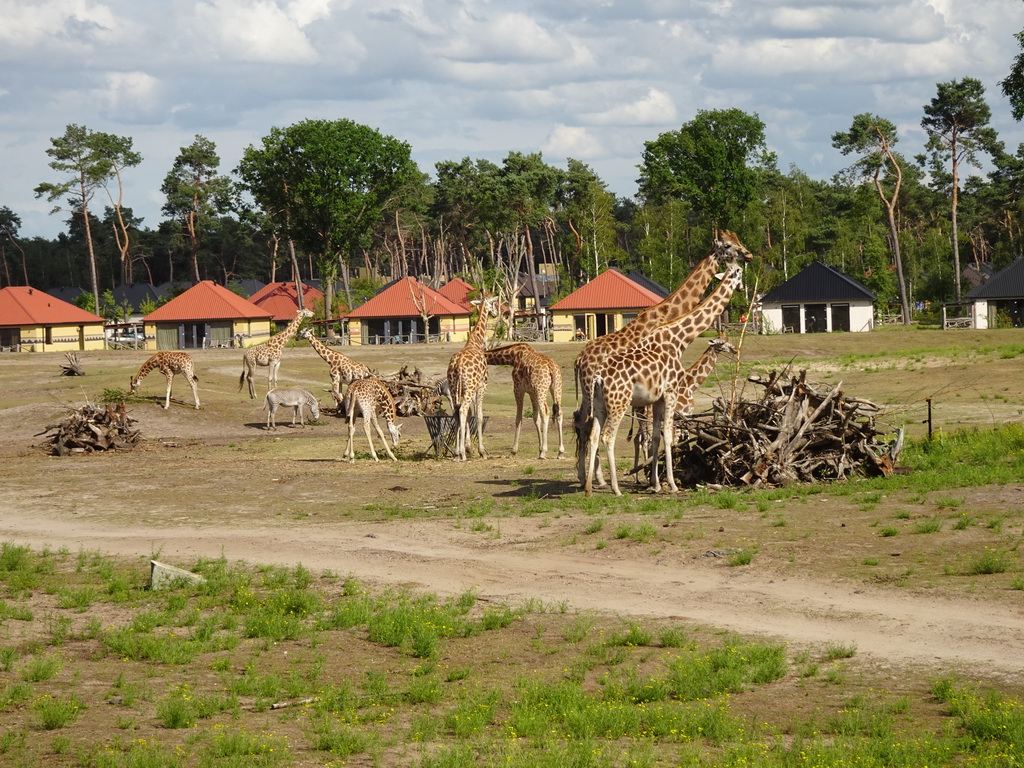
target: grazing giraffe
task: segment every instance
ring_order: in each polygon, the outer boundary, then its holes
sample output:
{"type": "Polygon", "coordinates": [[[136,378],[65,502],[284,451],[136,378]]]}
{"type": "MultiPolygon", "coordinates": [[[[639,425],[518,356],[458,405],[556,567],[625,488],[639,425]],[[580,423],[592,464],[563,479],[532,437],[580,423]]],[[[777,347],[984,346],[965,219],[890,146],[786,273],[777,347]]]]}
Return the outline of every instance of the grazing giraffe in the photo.
{"type": "Polygon", "coordinates": [[[497,297],[490,296],[472,303],[478,307],[478,317],[462,349],[450,358],[447,373],[449,394],[458,423],[456,437],[455,459],[461,461],[467,461],[467,443],[469,439],[469,413],[472,409],[476,422],[477,445],[481,458],[487,457],[483,442],[483,399],[487,384],[488,368],[483,346],[488,318],[497,316],[497,297]]]}
{"type": "MultiPolygon", "coordinates": [[[[688,313],[697,305],[720,266],[727,263],[749,262],[753,257],[732,232],[723,230],[715,240],[712,252],[703,259],[680,286],[661,302],[641,311],[634,320],[622,328],[587,342],[575,362],[575,379],[580,400],[579,408],[575,411],[573,424],[577,439],[577,472],[580,483],[584,482],[587,473],[588,437],[591,431],[593,382],[609,356],[631,349],[650,331],[688,313]]],[[[601,464],[597,463],[596,472],[598,486],[605,486],[601,464]]]]}
{"type": "Polygon", "coordinates": [[[300,333],[300,337],[305,338],[319,355],[329,366],[332,387],[331,392],[336,402],[339,406],[343,401],[341,390],[342,384],[350,384],[355,380],[369,377],[372,373],[367,366],[352,359],[342,353],[329,348],[315,336],[312,328],[306,328],[300,333]]]}
{"type": "Polygon", "coordinates": [[[528,393],[532,404],[535,425],[537,430],[541,459],[547,459],[549,416],[553,415],[557,421],[558,439],[558,458],[564,457],[563,420],[561,405],[562,387],[562,372],[555,361],[527,344],[522,342],[485,350],[484,354],[488,365],[510,365],[517,411],[514,438],[511,453],[517,455],[523,416],[524,395],[528,393]],[[552,396],[552,409],[549,415],[547,400],[548,390],[552,396]]]}
{"type": "Polygon", "coordinates": [[[281,359],[285,345],[294,338],[303,319],[315,315],[311,310],[303,308],[298,310],[296,317],[281,331],[262,344],[246,348],[243,353],[243,371],[239,379],[239,392],[247,380],[250,398],[255,399],[256,395],[253,380],[253,375],[257,366],[268,366],[268,390],[277,387],[277,377],[281,359]]]}
{"type": "MultiPolygon", "coordinates": [[[[692,414],[694,407],[694,396],[697,389],[707,378],[715,366],[719,355],[724,352],[737,354],[735,347],[723,338],[714,338],[709,341],[707,350],[681,375],[678,396],[673,417],[685,418],[692,414]]],[[[649,456],[651,434],[647,426],[651,422],[652,414],[650,406],[633,411],[638,420],[634,436],[634,472],[640,468],[641,459],[646,460],[649,456]]]]}
{"type": "Polygon", "coordinates": [[[140,368],[134,377],[130,381],[130,390],[133,395],[138,391],[142,380],[151,370],[158,369],[166,378],[166,392],[164,409],[169,408],[173,377],[176,373],[182,374],[191,387],[194,397],[195,409],[200,409],[200,404],[197,386],[198,379],[194,371],[193,360],[188,353],[180,351],[160,351],[149,358],[140,368]]]}
{"type": "MultiPolygon", "coordinates": [[[[584,485],[586,495],[591,495],[599,440],[605,447],[612,491],[620,496],[614,459],[614,444],[621,421],[630,408],[652,406],[653,419],[651,456],[658,456],[663,431],[665,436],[666,462],[666,480],[672,493],[677,490],[672,463],[673,415],[685,368],[680,358],[680,352],[709,327],[725,308],[741,278],[741,268],[733,263],[717,289],[690,313],[656,329],[631,350],[613,354],[606,360],[603,370],[595,377],[593,400],[593,419],[588,443],[587,470],[584,485]]],[[[651,485],[655,493],[661,489],[657,464],[652,465],[651,485]]]]}
{"type": "Polygon", "coordinates": [[[348,443],[343,457],[354,463],[355,459],[354,446],[355,418],[357,410],[363,417],[363,426],[373,460],[378,461],[371,434],[371,424],[381,440],[385,450],[392,461],[397,461],[380,426],[378,416],[382,416],[387,424],[392,444],[397,448],[400,438],[400,424],[396,424],[396,407],[391,393],[381,381],[374,377],[356,379],[350,383],[346,395],[346,411],[348,415],[348,443]]]}

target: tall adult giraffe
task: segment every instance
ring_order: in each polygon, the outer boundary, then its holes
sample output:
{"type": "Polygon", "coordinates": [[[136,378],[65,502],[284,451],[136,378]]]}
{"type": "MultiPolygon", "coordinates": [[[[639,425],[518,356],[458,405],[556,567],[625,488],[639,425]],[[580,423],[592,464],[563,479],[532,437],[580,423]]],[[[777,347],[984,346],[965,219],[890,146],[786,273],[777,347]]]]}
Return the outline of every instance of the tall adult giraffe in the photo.
{"type": "Polygon", "coordinates": [[[469,412],[472,408],[476,423],[477,445],[481,458],[487,457],[483,442],[483,399],[487,384],[488,368],[484,350],[484,343],[488,318],[497,316],[497,297],[487,297],[472,303],[478,307],[478,317],[463,348],[450,359],[447,371],[449,393],[458,422],[455,453],[456,460],[467,461],[467,444],[469,437],[469,412]]]}
{"type": "Polygon", "coordinates": [[[517,454],[523,417],[524,396],[528,394],[531,400],[540,449],[539,459],[547,459],[549,418],[553,415],[556,420],[558,433],[558,458],[564,457],[563,420],[561,404],[562,392],[562,377],[561,370],[555,361],[526,343],[520,342],[489,349],[484,351],[488,365],[510,365],[516,406],[516,416],[512,455],[517,454]],[[552,410],[548,411],[547,398],[549,390],[552,397],[552,410]]]}
{"type": "Polygon", "coordinates": [[[277,386],[277,376],[285,345],[294,338],[303,319],[315,316],[311,310],[303,308],[298,310],[296,317],[281,331],[273,336],[264,343],[246,348],[243,353],[243,370],[239,380],[239,392],[247,380],[250,398],[255,399],[256,395],[253,380],[253,375],[257,366],[268,366],[268,391],[277,386]]]}
{"type": "MultiPolygon", "coordinates": [[[[589,440],[584,490],[588,496],[592,490],[599,441],[605,447],[612,491],[620,496],[614,459],[614,444],[621,421],[630,408],[652,406],[653,418],[651,455],[658,456],[662,432],[665,436],[666,458],[666,480],[672,493],[676,491],[672,461],[673,415],[685,369],[679,353],[709,327],[724,310],[741,279],[742,271],[738,264],[731,264],[720,286],[690,313],[657,328],[645,336],[637,346],[629,350],[612,354],[606,359],[603,369],[595,378],[593,396],[593,413],[589,440]]],[[[661,488],[656,463],[651,472],[651,486],[657,493],[661,488]]]]}
{"type": "Polygon", "coordinates": [[[300,333],[300,337],[308,340],[313,348],[328,365],[332,387],[331,391],[337,405],[341,405],[343,401],[341,390],[342,384],[350,384],[356,380],[371,377],[371,372],[368,366],[352,359],[340,352],[329,348],[314,335],[313,329],[308,327],[300,333]]]}
{"type": "MultiPolygon", "coordinates": [[[[589,341],[575,360],[575,377],[580,403],[574,414],[573,424],[577,440],[577,471],[580,484],[584,483],[587,472],[588,443],[591,427],[593,382],[609,356],[632,348],[650,331],[689,312],[698,305],[713,277],[723,264],[748,263],[754,257],[739,241],[734,233],[723,230],[715,240],[712,252],[700,262],[684,282],[664,300],[641,311],[635,319],[621,329],[589,341]]],[[[597,485],[605,485],[600,463],[596,468],[597,485]]]]}

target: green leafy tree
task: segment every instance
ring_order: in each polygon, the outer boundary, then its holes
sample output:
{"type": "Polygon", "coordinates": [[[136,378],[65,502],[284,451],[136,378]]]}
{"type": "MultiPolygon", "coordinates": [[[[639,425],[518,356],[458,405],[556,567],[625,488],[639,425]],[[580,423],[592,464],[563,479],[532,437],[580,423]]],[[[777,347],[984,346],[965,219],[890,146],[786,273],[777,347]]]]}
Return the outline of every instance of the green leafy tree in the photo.
{"type": "Polygon", "coordinates": [[[274,127],[259,148],[250,145],[244,152],[237,171],[256,202],[274,222],[279,232],[308,253],[317,254],[318,264],[325,279],[327,306],[333,306],[333,285],[340,265],[349,307],[352,301],[349,282],[349,267],[356,253],[365,245],[374,226],[410,177],[419,172],[412,160],[410,145],[365,126],[343,118],[335,121],[305,120],[283,129],[274,127]]]}
{"type": "MultiPolygon", "coordinates": [[[[999,82],[1003,95],[1009,99],[1014,120],[1021,121],[1024,117],[1024,50],[1015,57],[1015,58],[1007,77],[999,82]]],[[[1016,34],[1017,43],[1024,49],[1024,29],[1016,34]]]]}
{"type": "MultiPolygon", "coordinates": [[[[46,152],[51,157],[50,168],[67,175],[63,181],[56,183],[42,183],[34,189],[36,197],[46,197],[50,202],[66,197],[72,215],[80,215],[84,226],[84,238],[87,249],[94,306],[99,306],[100,302],[95,249],[89,206],[97,189],[105,186],[112,177],[120,180],[121,169],[140,163],[142,158],[131,149],[131,140],[100,132],[95,132],[83,126],[68,124],[63,136],[51,139],[51,146],[46,152]]],[[[66,210],[58,205],[51,212],[66,210]]]]}
{"type": "Polygon", "coordinates": [[[111,204],[109,209],[112,215],[108,216],[113,231],[120,264],[120,278],[122,283],[132,282],[131,233],[143,221],[134,217],[131,210],[123,206],[124,191],[122,173],[126,169],[138,166],[142,161],[142,155],[133,149],[133,140],[129,137],[122,137],[104,133],[96,133],[93,137],[97,151],[109,159],[110,165],[110,173],[102,183],[111,204]],[[116,188],[116,194],[112,187],[111,181],[116,188]]]}
{"type": "Polygon", "coordinates": [[[917,157],[922,166],[928,161],[935,183],[949,188],[951,232],[954,274],[954,291],[956,300],[961,301],[961,277],[958,223],[958,210],[961,164],[977,165],[980,151],[995,154],[1001,151],[996,133],[988,124],[992,113],[984,99],[984,87],[979,80],[972,78],[938,84],[937,95],[924,108],[925,115],[921,123],[928,135],[927,154],[917,157]],[[949,176],[943,174],[943,167],[948,162],[949,176]]]}
{"type": "Polygon", "coordinates": [[[200,236],[218,214],[226,212],[231,206],[233,188],[229,178],[218,173],[220,159],[214,142],[197,134],[192,144],[181,148],[161,187],[161,192],[168,198],[162,209],[163,213],[179,221],[189,245],[193,280],[197,282],[201,280],[199,265],[199,244],[200,236]]]}
{"type": "Polygon", "coordinates": [[[597,275],[613,261],[619,260],[622,254],[616,243],[617,235],[617,223],[614,215],[616,200],[599,176],[585,163],[569,157],[564,181],[560,193],[562,208],[561,213],[572,236],[573,260],[575,265],[593,275],[597,275]]]}
{"type": "Polygon", "coordinates": [[[897,212],[903,180],[902,161],[893,150],[898,138],[895,125],[887,120],[868,113],[863,113],[855,116],[848,132],[836,132],[832,137],[832,144],[845,155],[856,154],[860,156],[849,170],[855,178],[869,178],[885,208],[889,232],[889,243],[897,273],[897,280],[904,326],[911,324],[911,314],[902,258],[897,220],[897,212]]]}
{"type": "Polygon", "coordinates": [[[688,202],[700,220],[715,228],[738,229],[737,224],[749,205],[760,198],[764,170],[774,169],[776,156],[767,149],[763,124],[759,117],[734,109],[703,111],[679,130],[662,134],[654,142],[646,142],[638,182],[641,197],[652,203],[674,198],[688,202]]]}
{"type": "Polygon", "coordinates": [[[0,262],[2,262],[3,278],[8,286],[13,285],[11,274],[7,259],[7,245],[10,244],[20,252],[23,284],[29,285],[27,262],[24,250],[20,244],[17,236],[22,223],[20,217],[7,206],[1,206],[0,211],[0,262]]]}

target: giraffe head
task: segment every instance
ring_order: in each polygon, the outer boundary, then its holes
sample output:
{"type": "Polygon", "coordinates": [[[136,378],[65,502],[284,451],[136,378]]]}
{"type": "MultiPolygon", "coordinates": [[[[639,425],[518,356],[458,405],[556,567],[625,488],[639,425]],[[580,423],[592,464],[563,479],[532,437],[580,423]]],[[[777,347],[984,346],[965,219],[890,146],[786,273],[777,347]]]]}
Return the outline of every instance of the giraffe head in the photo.
{"type": "Polygon", "coordinates": [[[402,424],[400,423],[389,422],[388,427],[389,433],[393,447],[397,448],[401,437],[401,430],[402,424]]]}
{"type": "Polygon", "coordinates": [[[471,301],[471,304],[477,307],[481,318],[493,317],[497,317],[499,313],[498,310],[498,296],[485,296],[484,298],[471,301]]]}
{"type": "Polygon", "coordinates": [[[750,262],[753,258],[753,256],[746,247],[742,245],[735,234],[727,230],[722,230],[716,238],[714,242],[714,251],[720,264],[743,262],[750,262]]]}
{"type": "Polygon", "coordinates": [[[136,394],[140,386],[141,382],[141,377],[133,376],[130,380],[130,391],[132,395],[136,394]]]}
{"type": "Polygon", "coordinates": [[[313,331],[311,327],[306,327],[299,333],[299,337],[302,338],[308,339],[313,336],[313,331]]]}
{"type": "Polygon", "coordinates": [[[300,318],[311,318],[314,316],[314,312],[307,308],[303,308],[298,310],[297,316],[300,318]]]}
{"type": "Polygon", "coordinates": [[[729,353],[734,355],[738,354],[736,348],[724,338],[719,337],[709,340],[709,348],[713,349],[716,354],[729,353]]]}

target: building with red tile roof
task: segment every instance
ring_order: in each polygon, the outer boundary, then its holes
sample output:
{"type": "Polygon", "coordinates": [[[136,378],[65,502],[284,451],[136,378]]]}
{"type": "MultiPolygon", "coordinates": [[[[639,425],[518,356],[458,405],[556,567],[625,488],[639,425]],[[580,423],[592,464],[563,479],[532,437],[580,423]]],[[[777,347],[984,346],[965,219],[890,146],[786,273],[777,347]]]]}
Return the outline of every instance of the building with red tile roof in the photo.
{"type": "Polygon", "coordinates": [[[18,351],[75,351],[105,348],[102,318],[47,293],[27,286],[14,286],[0,289],[0,349],[18,351]]]}
{"type": "Polygon", "coordinates": [[[466,341],[470,327],[470,310],[412,277],[408,277],[393,282],[371,299],[348,314],[350,343],[354,345],[418,342],[427,340],[466,341]],[[428,315],[427,327],[424,328],[423,314],[428,315]]]}
{"type": "MultiPolygon", "coordinates": [[[[282,326],[293,320],[299,308],[297,291],[295,281],[270,283],[249,297],[248,301],[265,310],[270,312],[275,324],[282,326]]],[[[303,306],[312,309],[318,303],[322,306],[325,300],[324,294],[318,289],[303,283],[303,306]]]]}
{"type": "Polygon", "coordinates": [[[550,307],[553,341],[569,341],[575,339],[592,339],[617,330],[635,318],[640,311],[661,301],[663,297],[630,279],[614,268],[610,268],[592,280],[550,307]]]}
{"type": "Polygon", "coordinates": [[[475,290],[473,286],[461,278],[454,278],[438,289],[439,293],[468,310],[472,310],[469,297],[469,293],[475,290]]]}
{"type": "Polygon", "coordinates": [[[148,349],[199,349],[209,347],[248,346],[266,341],[272,333],[271,312],[208,280],[198,283],[143,318],[148,349]]]}

